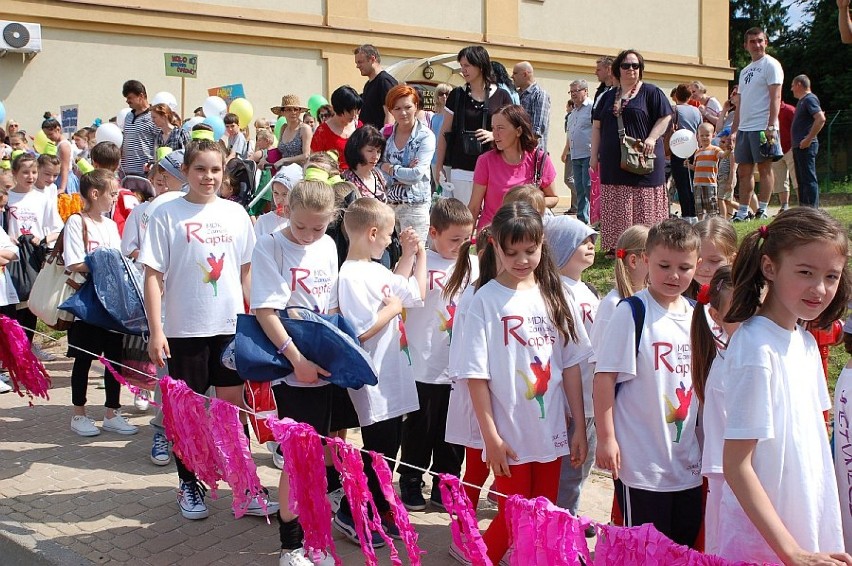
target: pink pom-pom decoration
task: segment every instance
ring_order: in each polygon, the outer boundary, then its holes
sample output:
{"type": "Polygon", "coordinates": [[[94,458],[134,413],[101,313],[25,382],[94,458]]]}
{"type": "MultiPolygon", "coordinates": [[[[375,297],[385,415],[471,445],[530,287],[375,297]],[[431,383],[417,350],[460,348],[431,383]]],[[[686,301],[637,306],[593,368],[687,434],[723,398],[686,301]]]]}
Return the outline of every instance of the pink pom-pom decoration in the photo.
{"type": "Polygon", "coordinates": [[[217,450],[218,465],[224,479],[232,489],[232,508],[236,518],[242,517],[253,498],[256,497],[266,512],[268,496],[261,484],[248,444],[242,432],[238,408],[229,402],[213,398],[210,404],[209,420],[212,437],[217,450]]]}
{"type": "Polygon", "coordinates": [[[162,397],[163,423],[167,438],[173,442],[173,451],[190,470],[194,472],[198,479],[211,488],[211,498],[217,499],[217,481],[224,478],[217,464],[218,460],[217,451],[210,428],[206,407],[206,397],[192,391],[185,382],[166,376],[160,382],[162,397]]]}
{"type": "Polygon", "coordinates": [[[459,478],[449,474],[439,474],[440,480],[439,487],[444,505],[451,518],[451,532],[455,545],[474,566],[493,566],[487,555],[487,550],[479,529],[476,514],[470,501],[462,487],[459,478]]]}
{"type": "MultiPolygon", "coordinates": [[[[408,513],[393,486],[392,473],[387,463],[382,455],[375,452],[370,452],[373,467],[385,498],[389,502],[394,518],[395,524],[399,531],[402,540],[405,545],[411,566],[419,566],[421,562],[420,556],[425,553],[417,545],[418,535],[410,522],[408,513]]],[[[394,564],[401,564],[396,549],[392,546],[391,553],[391,559],[394,564]]]]}
{"type": "Polygon", "coordinates": [[[336,552],[330,523],[331,507],[326,495],[327,487],[323,447],[320,437],[311,426],[288,419],[280,420],[271,415],[265,422],[280,445],[284,459],[285,469],[289,477],[290,493],[289,504],[291,512],[299,516],[299,522],[305,533],[304,545],[307,551],[312,554],[330,552],[338,566],[343,563],[336,552]]]}
{"type": "Polygon", "coordinates": [[[574,517],[567,511],[552,504],[547,498],[541,497],[529,500],[515,494],[506,501],[506,519],[509,526],[514,548],[522,551],[511,553],[510,566],[540,565],[545,566],[567,566],[577,564],[590,564],[591,560],[584,533],[585,528],[592,522],[587,519],[579,519],[574,517]]]}
{"type": "Polygon", "coordinates": [[[116,380],[122,385],[126,387],[131,393],[149,398],[149,404],[156,406],[160,405],[151,399],[148,391],[141,388],[128,382],[122,374],[114,369],[113,365],[104,357],[100,355],[99,360],[116,380]]]}
{"type": "Polygon", "coordinates": [[[380,518],[368,486],[361,455],[358,449],[338,438],[330,438],[327,442],[331,450],[331,454],[336,468],[340,474],[344,491],[350,506],[357,534],[365,560],[365,566],[376,566],[377,558],[372,543],[371,530],[379,533],[389,546],[393,546],[393,542],[381,526],[380,518]]]}
{"type": "Polygon", "coordinates": [[[51,386],[50,378],[45,368],[32,352],[30,343],[23,329],[17,321],[8,317],[0,315],[0,360],[10,375],[14,391],[22,397],[27,396],[31,399],[39,397],[49,400],[48,392],[51,386]]]}

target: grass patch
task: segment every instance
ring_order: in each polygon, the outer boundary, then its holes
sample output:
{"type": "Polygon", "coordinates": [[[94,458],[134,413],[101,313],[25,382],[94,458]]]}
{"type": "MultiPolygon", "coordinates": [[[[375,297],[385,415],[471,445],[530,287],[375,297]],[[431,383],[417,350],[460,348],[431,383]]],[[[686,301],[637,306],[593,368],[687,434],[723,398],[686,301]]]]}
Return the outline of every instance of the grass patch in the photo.
{"type": "MultiPolygon", "coordinates": [[[[604,251],[600,249],[600,241],[598,241],[595,264],[585,271],[582,279],[596,288],[602,297],[608,293],[614,286],[614,261],[604,258],[604,251]]],[[[831,348],[829,368],[829,387],[832,397],[836,382],[841,371],[849,358],[841,345],[831,348]]],[[[837,219],[845,226],[849,227],[852,223],[852,205],[832,207],[824,209],[830,214],[837,219]]],[[[770,223],[771,220],[762,220],[743,223],[735,223],[734,227],[740,240],[747,234],[761,226],[770,223]]]]}
{"type": "Polygon", "coordinates": [[[38,319],[36,327],[37,332],[43,333],[49,336],[51,339],[56,340],[60,339],[66,335],[66,331],[59,331],[52,329],[44,324],[41,320],[38,319]]]}

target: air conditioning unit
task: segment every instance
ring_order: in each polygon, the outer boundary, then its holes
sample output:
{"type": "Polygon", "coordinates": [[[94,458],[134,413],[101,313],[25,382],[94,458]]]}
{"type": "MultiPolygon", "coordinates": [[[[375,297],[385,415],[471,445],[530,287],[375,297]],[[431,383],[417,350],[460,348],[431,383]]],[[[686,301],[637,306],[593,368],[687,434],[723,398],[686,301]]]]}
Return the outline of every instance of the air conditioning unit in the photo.
{"type": "Polygon", "coordinates": [[[30,54],[38,53],[42,50],[41,27],[39,24],[7,21],[0,20],[0,49],[0,53],[7,52],[30,54]]]}

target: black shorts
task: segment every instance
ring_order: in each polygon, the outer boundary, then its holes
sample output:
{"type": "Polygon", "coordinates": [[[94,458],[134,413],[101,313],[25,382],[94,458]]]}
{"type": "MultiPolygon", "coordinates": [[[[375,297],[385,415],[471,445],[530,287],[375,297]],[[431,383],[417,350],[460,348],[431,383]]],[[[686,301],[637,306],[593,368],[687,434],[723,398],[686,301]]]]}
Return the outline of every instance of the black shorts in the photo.
{"type": "Polygon", "coordinates": [[[173,378],[183,380],[193,391],[204,394],[210,386],[218,386],[222,387],[243,385],[243,381],[234,370],[229,369],[222,365],[221,358],[224,348],[233,340],[233,335],[219,335],[210,337],[168,338],[169,349],[171,356],[168,360],[169,374],[173,378]]]}
{"type": "Polygon", "coordinates": [[[102,354],[112,362],[118,362],[121,354],[124,335],[89,324],[81,320],[75,320],[67,331],[68,346],[66,357],[77,359],[86,359],[92,361],[102,354]],[[93,355],[85,352],[92,352],[93,355]]]}
{"type": "Polygon", "coordinates": [[[272,386],[279,419],[288,418],[301,423],[310,424],[320,435],[328,436],[331,431],[331,423],[333,408],[333,394],[331,385],[316,387],[298,387],[282,382],[272,386]]]}
{"type": "Polygon", "coordinates": [[[348,389],[332,384],[328,386],[332,389],[333,403],[333,407],[331,425],[331,431],[337,431],[352,428],[356,428],[360,426],[358,416],[350,397],[348,389]]]}

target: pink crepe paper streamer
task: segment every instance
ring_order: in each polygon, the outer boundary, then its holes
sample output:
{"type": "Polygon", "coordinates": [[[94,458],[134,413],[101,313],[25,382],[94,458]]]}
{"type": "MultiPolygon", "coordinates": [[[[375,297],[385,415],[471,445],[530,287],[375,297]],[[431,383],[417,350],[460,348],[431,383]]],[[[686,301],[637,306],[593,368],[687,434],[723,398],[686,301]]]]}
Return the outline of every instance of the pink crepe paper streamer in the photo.
{"type": "Polygon", "coordinates": [[[663,535],[649,523],[636,527],[622,527],[597,524],[598,540],[595,550],[595,566],[635,565],[660,566],[676,565],[681,566],[752,566],[754,563],[728,561],[717,556],[703,554],[687,547],[675,543],[663,535]]]}
{"type": "Polygon", "coordinates": [[[205,397],[192,391],[185,382],[166,376],[160,382],[162,396],[163,424],[166,435],[173,443],[173,451],[181,459],[188,469],[194,472],[198,479],[211,488],[211,498],[217,499],[218,481],[224,477],[218,465],[217,449],[210,429],[205,397]]]}
{"type": "Polygon", "coordinates": [[[139,395],[144,396],[149,399],[149,404],[156,406],[161,406],[150,398],[148,391],[129,383],[121,373],[115,370],[111,363],[104,357],[100,355],[99,359],[100,363],[106,368],[117,381],[135,395],[139,395]]]}
{"type": "Polygon", "coordinates": [[[439,474],[440,481],[439,486],[445,508],[451,519],[451,532],[455,545],[474,566],[493,566],[487,555],[487,550],[479,529],[476,514],[470,501],[462,487],[459,478],[449,474],[439,474]]]}
{"type": "Polygon", "coordinates": [[[344,491],[350,506],[357,534],[365,560],[365,566],[376,566],[377,558],[372,543],[371,530],[379,533],[389,546],[394,547],[393,542],[381,526],[380,516],[373,500],[364,471],[362,458],[358,449],[338,438],[332,438],[327,440],[335,466],[340,474],[344,491]]]}
{"type": "Polygon", "coordinates": [[[17,321],[5,316],[0,316],[0,359],[10,375],[14,391],[22,397],[26,396],[22,389],[30,399],[29,406],[33,405],[31,400],[35,397],[41,397],[49,401],[48,392],[51,386],[51,380],[45,368],[32,352],[30,343],[23,329],[17,321]]]}
{"type": "MultiPolygon", "coordinates": [[[[406,549],[411,566],[421,566],[421,555],[425,553],[417,544],[418,535],[410,522],[408,512],[393,487],[392,473],[386,461],[382,455],[375,452],[370,452],[373,468],[377,476],[383,495],[389,503],[394,516],[394,520],[406,549]]],[[[394,564],[401,564],[396,549],[392,547],[391,552],[391,559],[394,564]]]]}
{"type": "Polygon", "coordinates": [[[266,513],[268,496],[261,484],[248,444],[241,433],[243,427],[239,420],[239,409],[229,402],[214,398],[210,402],[209,420],[212,437],[217,450],[217,462],[223,478],[232,489],[232,508],[236,518],[242,517],[253,498],[257,498],[266,513]]]}
{"type": "Polygon", "coordinates": [[[330,503],[326,496],[327,484],[323,447],[320,437],[311,426],[288,419],[280,420],[270,415],[265,421],[280,445],[284,457],[285,469],[289,477],[290,491],[289,506],[292,513],[297,515],[305,534],[304,546],[311,554],[330,551],[337,565],[343,564],[336,552],[329,517],[332,513],[330,503]]]}
{"type": "Polygon", "coordinates": [[[529,500],[515,494],[506,501],[506,520],[509,526],[515,552],[511,554],[510,562],[511,566],[539,565],[544,566],[566,566],[583,563],[590,564],[591,560],[584,532],[591,520],[575,518],[567,511],[552,504],[547,498],[541,497],[529,500]]]}

